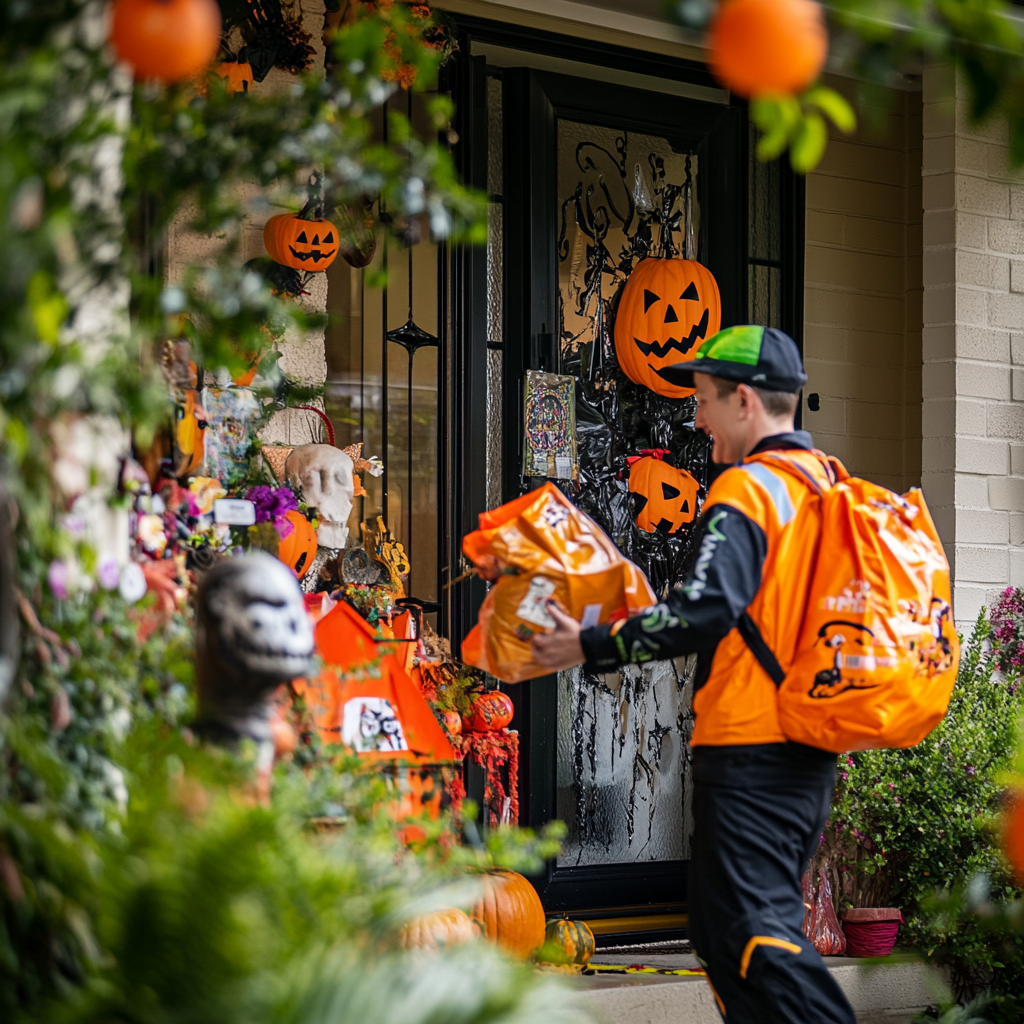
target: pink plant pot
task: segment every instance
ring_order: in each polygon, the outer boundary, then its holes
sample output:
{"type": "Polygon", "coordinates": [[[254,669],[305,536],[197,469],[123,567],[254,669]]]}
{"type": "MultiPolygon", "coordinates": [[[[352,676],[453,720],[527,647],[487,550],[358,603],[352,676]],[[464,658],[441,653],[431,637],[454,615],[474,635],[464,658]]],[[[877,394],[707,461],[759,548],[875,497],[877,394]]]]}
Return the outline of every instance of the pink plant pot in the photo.
{"type": "Polygon", "coordinates": [[[902,912],[897,908],[856,908],[842,911],[841,916],[843,931],[847,940],[846,955],[853,957],[878,957],[891,955],[897,938],[899,926],[903,921],[902,912]]]}

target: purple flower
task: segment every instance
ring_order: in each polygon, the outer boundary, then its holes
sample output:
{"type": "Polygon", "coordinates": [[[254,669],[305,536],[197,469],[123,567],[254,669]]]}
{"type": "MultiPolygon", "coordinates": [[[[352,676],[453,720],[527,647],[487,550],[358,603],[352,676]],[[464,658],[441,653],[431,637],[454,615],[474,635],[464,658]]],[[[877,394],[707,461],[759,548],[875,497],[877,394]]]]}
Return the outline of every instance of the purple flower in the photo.
{"type": "Polygon", "coordinates": [[[975,767],[971,765],[967,765],[965,768],[966,773],[970,776],[976,776],[976,771],[975,767]]]}
{"type": "Polygon", "coordinates": [[[65,600],[69,597],[68,586],[70,579],[70,572],[68,567],[63,561],[55,560],[49,565],[47,576],[48,583],[55,596],[61,600],[65,600]]]}
{"type": "Polygon", "coordinates": [[[256,511],[256,522],[276,522],[281,519],[290,511],[298,510],[298,503],[294,494],[290,489],[285,487],[274,489],[265,485],[260,485],[247,490],[246,497],[254,503],[256,511]]]}
{"type": "Polygon", "coordinates": [[[849,777],[849,773],[847,772],[842,772],[841,774],[841,778],[843,781],[847,781],[849,777]]]}
{"type": "Polygon", "coordinates": [[[102,587],[107,590],[112,590],[118,587],[120,580],[120,568],[116,560],[112,557],[108,556],[99,563],[97,570],[97,579],[102,587]]]}

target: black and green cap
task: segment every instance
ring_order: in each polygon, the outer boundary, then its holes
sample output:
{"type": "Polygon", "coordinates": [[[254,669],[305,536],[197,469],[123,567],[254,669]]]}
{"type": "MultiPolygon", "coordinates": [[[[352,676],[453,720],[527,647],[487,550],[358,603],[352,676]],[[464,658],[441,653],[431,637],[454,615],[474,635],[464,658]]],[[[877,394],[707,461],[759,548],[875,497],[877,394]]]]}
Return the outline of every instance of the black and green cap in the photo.
{"type": "Polygon", "coordinates": [[[723,329],[703,343],[694,360],[665,368],[659,372],[668,381],[682,387],[694,387],[694,373],[703,373],[773,391],[797,393],[807,381],[797,344],[785,333],[777,329],[753,325],[742,325],[723,329]]]}

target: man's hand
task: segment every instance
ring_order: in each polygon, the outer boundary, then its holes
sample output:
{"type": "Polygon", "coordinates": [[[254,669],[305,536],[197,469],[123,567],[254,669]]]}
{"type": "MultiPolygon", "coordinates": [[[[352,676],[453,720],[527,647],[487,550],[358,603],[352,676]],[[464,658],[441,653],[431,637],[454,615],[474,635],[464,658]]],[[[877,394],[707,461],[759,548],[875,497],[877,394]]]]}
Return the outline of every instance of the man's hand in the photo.
{"type": "Polygon", "coordinates": [[[581,663],[585,660],[580,641],[581,625],[570,616],[553,600],[547,602],[547,610],[556,623],[556,628],[552,633],[535,635],[532,641],[532,649],[535,659],[542,665],[554,671],[571,668],[581,663]]]}

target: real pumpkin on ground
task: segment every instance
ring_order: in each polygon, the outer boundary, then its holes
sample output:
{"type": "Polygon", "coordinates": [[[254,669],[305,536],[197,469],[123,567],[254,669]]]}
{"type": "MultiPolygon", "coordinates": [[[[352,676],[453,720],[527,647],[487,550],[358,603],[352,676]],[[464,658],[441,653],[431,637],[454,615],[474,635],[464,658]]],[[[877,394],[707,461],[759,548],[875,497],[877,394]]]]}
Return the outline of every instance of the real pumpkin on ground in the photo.
{"type": "Polygon", "coordinates": [[[545,935],[545,916],[538,893],[524,876],[506,868],[492,868],[483,872],[484,895],[474,907],[471,916],[480,923],[485,938],[494,942],[512,956],[522,959],[532,956],[542,945],[545,935]]]}
{"type": "Polygon", "coordinates": [[[695,260],[649,257],[640,261],[632,271],[623,289],[616,314],[614,336],[615,350],[620,369],[633,381],[669,398],[684,398],[694,394],[693,390],[672,383],[664,377],[665,368],[694,359],[702,341],[718,333],[721,323],[721,300],[717,282],[709,270],[695,260]]]}

